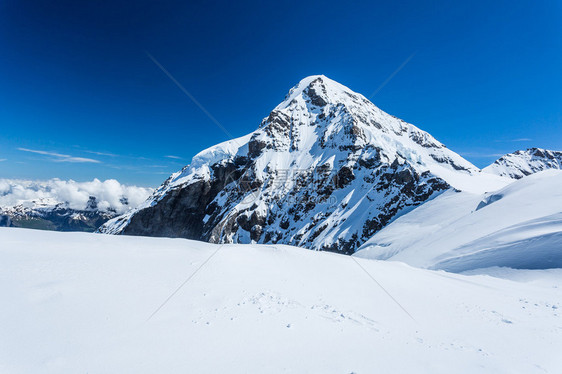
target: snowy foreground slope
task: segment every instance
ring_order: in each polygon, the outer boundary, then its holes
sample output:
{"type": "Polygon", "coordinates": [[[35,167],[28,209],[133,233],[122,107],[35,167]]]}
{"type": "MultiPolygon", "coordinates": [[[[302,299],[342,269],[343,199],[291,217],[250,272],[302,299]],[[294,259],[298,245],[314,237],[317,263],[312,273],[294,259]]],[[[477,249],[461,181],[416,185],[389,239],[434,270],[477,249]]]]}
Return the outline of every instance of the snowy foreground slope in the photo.
{"type": "Polygon", "coordinates": [[[459,272],[482,267],[503,266],[518,268],[545,268],[562,267],[562,170],[547,170],[520,179],[497,191],[483,195],[460,192],[448,191],[398,219],[376,234],[362,246],[355,256],[374,259],[402,261],[415,266],[443,269],[450,271],[459,272]]]}
{"type": "Polygon", "coordinates": [[[517,281],[482,275],[470,276],[412,268],[400,263],[369,260],[278,245],[218,245],[186,240],[51,232],[1,228],[0,233],[0,373],[218,373],[397,373],[554,373],[562,371],[562,317],[561,270],[522,271],[502,269],[486,270],[517,281]],[[151,314],[201,265],[201,269],[150,319],[151,314]],[[388,291],[414,319],[401,309],[366,272],[388,291]]]}

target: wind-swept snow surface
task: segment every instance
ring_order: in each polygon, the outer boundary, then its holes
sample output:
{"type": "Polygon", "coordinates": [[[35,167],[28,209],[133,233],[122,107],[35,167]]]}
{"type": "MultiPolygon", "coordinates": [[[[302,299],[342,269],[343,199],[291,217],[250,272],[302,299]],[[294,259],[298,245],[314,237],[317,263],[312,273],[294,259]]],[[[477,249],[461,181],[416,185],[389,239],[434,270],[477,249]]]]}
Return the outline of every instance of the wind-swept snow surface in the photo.
{"type": "Polygon", "coordinates": [[[503,266],[529,269],[562,267],[562,171],[547,170],[518,180],[498,191],[482,195],[449,191],[396,220],[374,236],[361,247],[355,256],[377,259],[388,259],[406,262],[414,266],[438,268],[456,272],[494,266],[503,266]]]}
{"type": "Polygon", "coordinates": [[[478,275],[468,276],[413,268],[400,263],[368,260],[278,245],[217,245],[186,240],[48,232],[19,229],[0,229],[0,372],[5,373],[357,373],[557,373],[562,369],[562,321],[560,310],[562,303],[562,274],[561,270],[525,271],[490,269],[489,274],[506,274],[515,281],[478,275]],[[185,282],[183,286],[157,311],[166,299],[185,282]],[[380,286],[384,287],[400,305],[393,301],[380,286]]]}

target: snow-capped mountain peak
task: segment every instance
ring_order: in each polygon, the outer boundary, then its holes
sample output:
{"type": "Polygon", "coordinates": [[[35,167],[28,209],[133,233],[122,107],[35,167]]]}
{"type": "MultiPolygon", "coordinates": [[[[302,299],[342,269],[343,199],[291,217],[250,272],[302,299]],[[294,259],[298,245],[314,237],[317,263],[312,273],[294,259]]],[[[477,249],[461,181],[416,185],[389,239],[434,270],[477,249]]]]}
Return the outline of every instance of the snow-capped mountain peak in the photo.
{"type": "MultiPolygon", "coordinates": [[[[372,125],[383,133],[392,132],[398,135],[405,133],[411,130],[405,122],[382,111],[362,95],[335,81],[330,79],[323,75],[313,75],[303,79],[289,91],[284,100],[271,113],[275,115],[280,112],[290,114],[305,112],[304,118],[309,117],[311,121],[303,121],[303,123],[320,126],[328,121],[320,121],[333,113],[336,109],[343,110],[350,116],[352,120],[342,122],[342,126],[365,125],[372,125]]],[[[426,136],[427,141],[431,141],[431,145],[440,148],[444,146],[431,137],[426,136]]],[[[261,124],[268,123],[269,116],[261,124]]]]}
{"type": "Polygon", "coordinates": [[[249,242],[294,244],[305,247],[350,253],[377,231],[397,216],[452,186],[456,189],[481,192],[497,189],[506,183],[504,178],[484,173],[422,130],[382,111],[363,96],[323,75],[306,77],[290,90],[284,100],[262,121],[257,130],[243,137],[219,144],[196,155],[189,166],[172,176],[137,210],[112,220],[101,228],[100,232],[164,236],[177,236],[214,242],[249,242]]]}
{"type": "Polygon", "coordinates": [[[562,169],[562,152],[549,150],[538,148],[530,148],[526,150],[519,150],[513,153],[507,154],[498,159],[491,165],[483,169],[484,172],[515,179],[519,179],[537,172],[549,169],[562,169]]]}
{"type": "Polygon", "coordinates": [[[347,97],[361,97],[363,100],[368,101],[363,96],[352,91],[350,89],[335,81],[330,79],[323,75],[313,75],[303,79],[289,91],[284,100],[273,110],[280,110],[286,108],[295,102],[306,102],[313,106],[322,107],[328,104],[336,104],[346,101],[347,97]]]}

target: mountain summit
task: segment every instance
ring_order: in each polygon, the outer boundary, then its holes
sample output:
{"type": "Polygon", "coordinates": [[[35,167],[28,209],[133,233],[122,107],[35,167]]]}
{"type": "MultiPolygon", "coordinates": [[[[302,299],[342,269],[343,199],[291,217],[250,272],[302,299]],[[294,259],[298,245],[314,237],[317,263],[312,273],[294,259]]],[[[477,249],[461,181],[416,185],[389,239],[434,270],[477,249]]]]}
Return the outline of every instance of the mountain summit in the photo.
{"type": "Polygon", "coordinates": [[[314,249],[352,253],[376,232],[398,216],[449,188],[479,192],[496,189],[505,184],[505,178],[482,172],[475,166],[447,148],[428,133],[382,111],[363,96],[322,75],[306,77],[288,92],[284,100],[262,121],[257,130],[245,136],[219,144],[196,155],[188,166],[173,175],[143,204],[135,210],[112,220],[100,228],[101,233],[181,237],[219,243],[279,243],[296,245],[314,249]]]}

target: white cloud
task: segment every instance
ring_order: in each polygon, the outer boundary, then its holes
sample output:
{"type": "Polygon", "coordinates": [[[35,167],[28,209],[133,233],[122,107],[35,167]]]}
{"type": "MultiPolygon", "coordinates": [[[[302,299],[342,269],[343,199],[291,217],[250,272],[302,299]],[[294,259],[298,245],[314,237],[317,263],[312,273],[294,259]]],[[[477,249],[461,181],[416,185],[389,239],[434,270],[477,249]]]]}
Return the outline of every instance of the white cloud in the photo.
{"type": "Polygon", "coordinates": [[[70,156],[68,157],[63,158],[59,159],[53,161],[58,162],[62,162],[81,163],[100,163],[100,161],[98,160],[88,158],[76,157],[72,157],[70,156]]]}
{"type": "Polygon", "coordinates": [[[84,150],[84,152],[97,155],[104,156],[112,157],[116,157],[119,155],[111,153],[107,152],[92,151],[88,150],[84,150]]]}
{"type": "Polygon", "coordinates": [[[113,179],[102,181],[97,179],[87,182],[76,182],[72,180],[65,181],[57,179],[43,181],[15,180],[0,179],[0,207],[10,207],[18,205],[29,207],[36,207],[40,205],[52,206],[62,203],[73,209],[85,209],[91,196],[95,197],[98,205],[98,209],[103,211],[114,210],[118,213],[123,213],[145,201],[153,190],[149,188],[122,185],[118,181],[113,179]]]}
{"type": "Polygon", "coordinates": [[[521,137],[523,138],[520,138],[507,139],[500,140],[496,140],[494,141],[498,143],[515,142],[528,142],[534,140],[530,138],[521,137]]]}
{"type": "Polygon", "coordinates": [[[184,159],[178,156],[172,155],[167,155],[165,156],[164,157],[172,159],[177,159],[179,160],[184,159]]]}
{"type": "Polygon", "coordinates": [[[0,159],[0,162],[6,161],[8,159],[0,159]]]}
{"type": "Polygon", "coordinates": [[[72,156],[48,151],[36,150],[25,148],[17,148],[18,150],[42,155],[53,157],[52,161],[59,162],[85,163],[99,163],[101,161],[89,158],[77,157],[72,156]]]}

